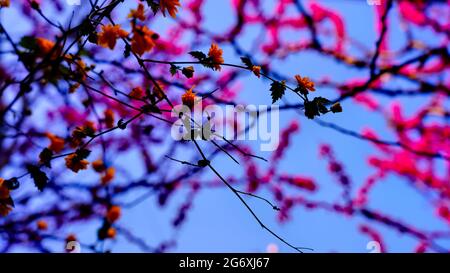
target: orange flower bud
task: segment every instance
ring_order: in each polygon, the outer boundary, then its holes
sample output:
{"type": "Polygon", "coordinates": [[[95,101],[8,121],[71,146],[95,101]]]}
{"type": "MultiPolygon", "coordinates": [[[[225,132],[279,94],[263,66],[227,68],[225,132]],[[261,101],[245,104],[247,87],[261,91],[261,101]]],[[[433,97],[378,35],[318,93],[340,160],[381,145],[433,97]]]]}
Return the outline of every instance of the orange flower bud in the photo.
{"type": "Polygon", "coordinates": [[[144,14],[144,5],[141,3],[139,3],[138,7],[135,11],[135,9],[132,9],[128,16],[128,18],[132,18],[142,20],[140,21],[145,21],[146,18],[144,14]]]}
{"type": "Polygon", "coordinates": [[[116,237],[116,233],[117,233],[116,229],[112,227],[110,227],[107,232],[107,238],[114,239],[116,237]]]}
{"type": "Polygon", "coordinates": [[[103,175],[101,179],[102,185],[106,185],[107,184],[113,180],[115,176],[115,168],[113,167],[109,167],[106,171],[104,175],[103,175]]]}
{"type": "Polygon", "coordinates": [[[143,55],[144,53],[149,51],[152,50],[155,45],[155,40],[159,38],[158,34],[152,31],[146,26],[136,26],[133,30],[133,35],[131,44],[131,48],[133,52],[139,55],[143,55]]]}
{"type": "Polygon", "coordinates": [[[299,75],[295,75],[295,79],[297,80],[298,86],[312,92],[313,91],[315,91],[314,82],[313,82],[307,77],[302,77],[299,75]]]}
{"type": "Polygon", "coordinates": [[[136,99],[140,99],[142,98],[144,94],[144,90],[140,87],[139,86],[134,88],[133,88],[131,92],[130,91],[129,96],[136,99]]]}
{"type": "Polygon", "coordinates": [[[44,231],[48,229],[48,225],[46,221],[43,220],[39,220],[37,223],[37,228],[42,231],[44,231]]]}
{"type": "Polygon", "coordinates": [[[222,56],[223,52],[223,51],[217,44],[213,43],[210,48],[208,54],[209,58],[210,57],[213,64],[212,67],[215,70],[220,71],[221,69],[220,63],[221,64],[225,63],[224,62],[224,60],[222,56]]]}
{"type": "Polygon", "coordinates": [[[104,121],[107,128],[113,128],[114,126],[114,112],[110,109],[106,109],[104,113],[104,121]]]}

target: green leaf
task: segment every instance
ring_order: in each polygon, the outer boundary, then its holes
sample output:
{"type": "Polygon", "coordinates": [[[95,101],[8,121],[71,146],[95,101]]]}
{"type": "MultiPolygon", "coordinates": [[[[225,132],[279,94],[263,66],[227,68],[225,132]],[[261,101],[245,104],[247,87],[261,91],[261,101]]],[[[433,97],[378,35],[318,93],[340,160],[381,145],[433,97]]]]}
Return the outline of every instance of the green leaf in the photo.
{"type": "Polygon", "coordinates": [[[39,191],[43,191],[43,190],[46,186],[48,183],[48,178],[46,174],[42,171],[41,171],[39,167],[34,165],[28,164],[26,167],[32,178],[36,187],[37,187],[39,191]]]}
{"type": "Polygon", "coordinates": [[[325,106],[331,103],[332,102],[327,99],[322,97],[316,97],[311,101],[306,101],[304,105],[305,112],[305,116],[306,116],[310,119],[314,119],[315,116],[320,116],[320,114],[325,114],[331,111],[325,106]]]}
{"type": "Polygon", "coordinates": [[[215,69],[214,68],[214,66],[212,58],[208,57],[206,58],[201,61],[203,66],[207,68],[215,69]]]}
{"type": "Polygon", "coordinates": [[[62,65],[59,65],[58,71],[60,75],[53,75],[52,76],[57,79],[61,77],[59,76],[62,75],[69,76],[73,74],[74,74],[69,67],[67,67],[61,64],[62,65]]]}
{"type": "Polygon", "coordinates": [[[276,81],[271,84],[271,88],[270,88],[272,99],[272,103],[274,103],[284,95],[286,88],[285,81],[280,82],[276,81]]]}
{"type": "Polygon", "coordinates": [[[241,57],[241,59],[243,63],[247,68],[252,69],[253,65],[254,66],[251,60],[249,59],[251,58],[245,57],[241,57]]]}
{"type": "Polygon", "coordinates": [[[316,97],[312,100],[315,101],[317,103],[324,104],[322,105],[327,105],[331,104],[331,101],[323,97],[316,97]]]}
{"type": "Polygon", "coordinates": [[[78,149],[77,151],[76,149],[77,160],[81,160],[80,161],[85,159],[90,155],[91,151],[87,149],[78,149]]]}
{"type": "Polygon", "coordinates": [[[299,93],[305,96],[308,96],[308,92],[309,93],[307,89],[301,86],[297,86],[294,90],[294,92],[299,93]]]}
{"type": "Polygon", "coordinates": [[[189,54],[196,59],[200,61],[202,61],[206,59],[207,57],[203,52],[199,51],[192,51],[187,54],[189,54]]]}
{"type": "Polygon", "coordinates": [[[315,103],[319,112],[323,114],[328,113],[326,112],[330,112],[329,111],[325,105],[331,103],[328,99],[321,97],[317,97],[313,99],[313,103],[315,103]]]}
{"type": "Polygon", "coordinates": [[[18,56],[21,62],[23,62],[25,66],[29,69],[32,69],[36,64],[36,54],[33,53],[28,51],[21,51],[18,56]]]}
{"type": "Polygon", "coordinates": [[[94,132],[93,128],[89,127],[85,127],[87,126],[83,127],[83,132],[86,136],[93,137],[95,136],[95,130],[94,132]]]}
{"type": "Polygon", "coordinates": [[[320,113],[325,114],[329,112],[328,108],[324,106],[325,105],[319,103],[318,105],[317,103],[317,107],[320,113]]]}
{"type": "MultiPolygon", "coordinates": [[[[94,31],[88,35],[88,41],[92,43],[93,44],[97,44],[98,42],[98,34],[94,31]]],[[[82,50],[84,50],[83,48],[82,50]]]]}

